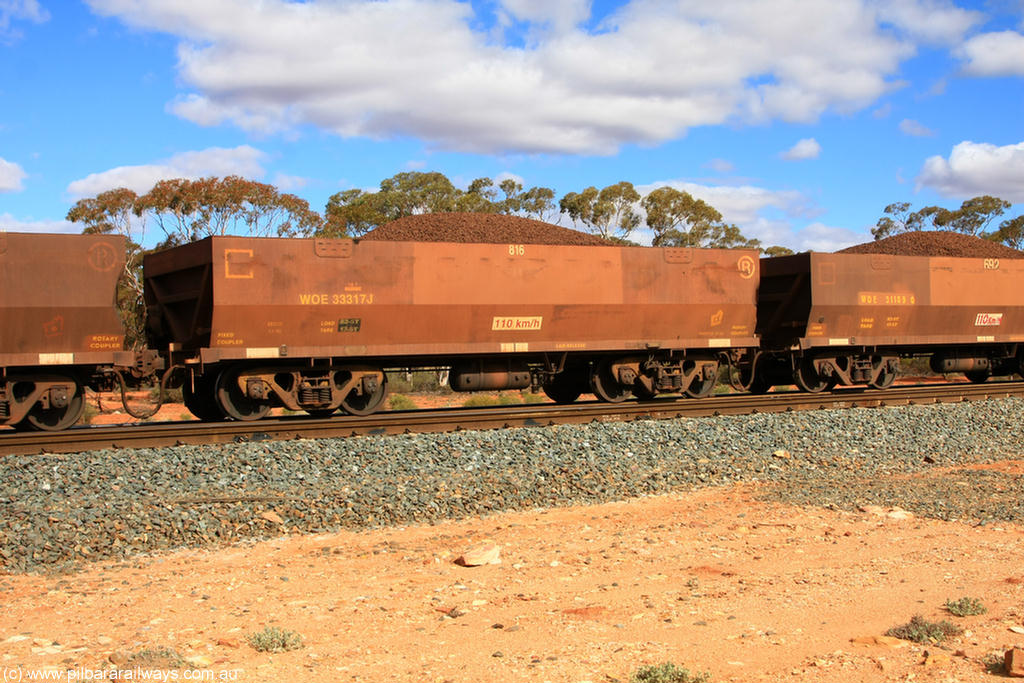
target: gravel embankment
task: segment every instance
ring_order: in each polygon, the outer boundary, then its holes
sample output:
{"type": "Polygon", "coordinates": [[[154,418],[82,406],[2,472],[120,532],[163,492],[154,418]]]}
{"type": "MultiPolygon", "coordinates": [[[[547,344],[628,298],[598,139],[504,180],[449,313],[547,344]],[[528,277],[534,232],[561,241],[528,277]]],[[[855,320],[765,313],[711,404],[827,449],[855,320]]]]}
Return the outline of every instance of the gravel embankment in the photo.
{"type": "Polygon", "coordinates": [[[586,503],[745,481],[770,483],[762,493],[772,499],[850,509],[865,503],[900,506],[919,514],[945,519],[1024,521],[1024,477],[990,472],[966,472],[906,481],[903,476],[954,466],[1016,457],[1022,451],[1024,399],[883,409],[860,409],[505,430],[312,441],[294,441],[0,458],[0,568],[6,571],[59,569],[84,559],[120,558],[168,548],[214,545],[290,532],[309,532],[428,521],[504,510],[586,503]]]}

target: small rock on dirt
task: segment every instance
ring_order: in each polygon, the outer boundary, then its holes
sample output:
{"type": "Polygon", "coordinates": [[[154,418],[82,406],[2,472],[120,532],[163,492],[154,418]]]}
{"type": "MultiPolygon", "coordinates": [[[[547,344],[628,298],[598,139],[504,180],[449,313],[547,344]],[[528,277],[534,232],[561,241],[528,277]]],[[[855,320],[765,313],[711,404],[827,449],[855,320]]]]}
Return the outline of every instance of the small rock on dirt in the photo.
{"type": "Polygon", "coordinates": [[[868,635],[851,639],[851,643],[865,645],[879,645],[893,649],[907,646],[908,642],[895,637],[882,635],[868,635]]]}
{"type": "Polygon", "coordinates": [[[454,560],[455,564],[467,567],[497,564],[501,564],[500,553],[500,546],[493,544],[485,544],[471,548],[454,560]]]}
{"type": "Polygon", "coordinates": [[[278,514],[271,510],[262,512],[260,516],[264,519],[272,523],[279,524],[284,524],[284,520],[278,514]]]}
{"type": "Polygon", "coordinates": [[[1004,668],[1008,676],[1015,677],[1024,678],[1024,649],[1020,648],[1013,648],[1005,652],[1004,659],[1004,668]]]}

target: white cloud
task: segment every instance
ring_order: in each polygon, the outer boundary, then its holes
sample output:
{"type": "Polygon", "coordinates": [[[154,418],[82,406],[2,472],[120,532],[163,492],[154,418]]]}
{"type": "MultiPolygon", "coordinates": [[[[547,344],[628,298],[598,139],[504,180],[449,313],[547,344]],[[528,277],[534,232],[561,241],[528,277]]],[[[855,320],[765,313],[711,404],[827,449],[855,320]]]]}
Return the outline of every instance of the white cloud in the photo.
{"type": "Polygon", "coordinates": [[[958,56],[965,60],[965,72],[972,75],[983,76],[1024,76],[1024,34],[1008,30],[999,32],[986,33],[970,38],[957,52],[958,56]]]}
{"type": "Polygon", "coordinates": [[[49,13],[39,5],[38,0],[0,0],[0,43],[10,44],[21,38],[22,32],[12,27],[12,22],[16,20],[24,20],[42,24],[50,18],[49,13]]]}
{"type": "Polygon", "coordinates": [[[305,177],[294,175],[290,175],[282,173],[277,173],[274,177],[272,183],[275,187],[284,192],[288,192],[305,187],[309,183],[309,179],[305,177]]]}
{"type": "Polygon", "coordinates": [[[847,112],[866,107],[894,87],[901,61],[914,54],[917,40],[951,40],[973,17],[940,0],[900,0],[896,6],[881,0],[632,0],[602,21],[599,31],[589,34],[579,23],[589,12],[588,1],[501,0],[498,12],[541,29],[527,47],[496,41],[470,3],[453,0],[365,0],[290,2],[282,0],[210,0],[201,3],[164,0],[88,0],[94,11],[142,29],[165,32],[177,36],[180,79],[187,89],[169,106],[174,113],[202,125],[232,124],[263,133],[290,131],[310,124],[346,137],[388,138],[411,136],[445,149],[481,152],[613,154],[622,144],[653,144],[680,137],[692,126],[772,121],[812,122],[829,110],[847,112]],[[924,15],[932,22],[924,32],[914,22],[924,15]]]}
{"type": "Polygon", "coordinates": [[[20,220],[8,213],[2,213],[0,217],[0,232],[60,233],[80,233],[82,227],[65,220],[20,220]]]}
{"type": "Polygon", "coordinates": [[[590,13],[589,0],[560,0],[553,2],[549,0],[499,0],[501,6],[505,11],[510,19],[549,26],[555,30],[561,32],[571,29],[586,19],[590,13]]]}
{"type": "Polygon", "coordinates": [[[118,167],[76,180],[68,185],[67,193],[73,198],[89,197],[114,188],[124,187],[141,194],[150,190],[156,182],[164,179],[181,178],[196,179],[202,177],[236,175],[252,178],[262,177],[265,172],[261,164],[266,154],[246,144],[235,148],[209,148],[204,150],[179,153],[165,160],[150,164],[118,167]]]}
{"type": "Polygon", "coordinates": [[[521,176],[508,171],[504,171],[494,176],[493,180],[494,186],[498,186],[502,182],[506,180],[510,180],[521,185],[525,188],[527,187],[525,179],[521,176]]]}
{"type": "Polygon", "coordinates": [[[958,43],[969,29],[982,21],[985,16],[980,12],[958,8],[947,0],[875,0],[874,4],[882,20],[906,31],[911,35],[927,43],[952,45],[958,43]]]}
{"type": "Polygon", "coordinates": [[[742,227],[755,222],[763,210],[771,208],[783,211],[788,215],[796,216],[804,213],[807,202],[806,198],[800,191],[772,190],[749,185],[706,185],[680,180],[668,180],[637,186],[637,191],[643,196],[660,187],[667,186],[687,192],[711,205],[720,212],[726,222],[736,223],[742,227]]]}
{"type": "Polygon", "coordinates": [[[935,131],[927,127],[915,120],[909,119],[903,119],[899,125],[899,130],[906,135],[917,137],[930,137],[935,135],[935,131]]]}
{"type": "Polygon", "coordinates": [[[21,166],[16,163],[0,158],[0,193],[5,192],[10,192],[21,191],[23,188],[22,180],[27,176],[21,166]]]}
{"type": "Polygon", "coordinates": [[[1024,202],[1024,142],[1003,146],[965,141],[955,145],[948,159],[938,156],[932,156],[925,161],[917,180],[918,187],[927,186],[936,190],[946,197],[967,198],[980,195],[992,195],[1016,203],[1024,202]]]}
{"type": "Polygon", "coordinates": [[[705,165],[718,173],[730,173],[735,169],[735,165],[730,161],[723,159],[716,158],[709,161],[709,162],[705,165]]]}
{"type": "Polygon", "coordinates": [[[793,147],[780,154],[782,158],[788,160],[806,160],[818,158],[822,149],[819,143],[813,138],[800,139],[793,147]]]}
{"type": "Polygon", "coordinates": [[[832,252],[871,240],[870,234],[857,232],[846,228],[831,226],[818,222],[814,222],[799,230],[787,240],[795,251],[811,251],[832,252]]]}
{"type": "MultiPolygon", "coordinates": [[[[802,192],[788,190],[775,190],[749,185],[706,185],[678,180],[669,180],[636,187],[642,196],[659,187],[668,186],[685,191],[709,204],[719,211],[726,222],[736,224],[747,237],[759,239],[763,246],[782,245],[797,251],[833,251],[871,240],[870,234],[839,227],[829,226],[817,221],[798,228],[799,219],[816,213],[808,208],[809,200],[802,192]]],[[[649,230],[630,237],[650,241],[649,230]]]]}

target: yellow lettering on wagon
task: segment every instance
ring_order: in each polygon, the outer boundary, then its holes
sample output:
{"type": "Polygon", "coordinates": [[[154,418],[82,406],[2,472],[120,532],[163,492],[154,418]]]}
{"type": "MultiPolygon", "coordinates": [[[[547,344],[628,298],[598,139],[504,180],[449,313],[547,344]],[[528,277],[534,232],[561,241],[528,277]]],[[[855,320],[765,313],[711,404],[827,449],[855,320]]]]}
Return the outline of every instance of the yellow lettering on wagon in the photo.
{"type": "Polygon", "coordinates": [[[121,350],[123,347],[123,337],[119,335],[93,335],[87,338],[88,349],[96,351],[103,350],[121,350]]]}
{"type": "Polygon", "coordinates": [[[523,331],[540,330],[542,327],[542,316],[494,316],[492,320],[492,331],[523,331]]]}
{"type": "Polygon", "coordinates": [[[868,292],[858,292],[858,304],[863,305],[916,305],[916,295],[909,292],[868,292]]]}
{"type": "Polygon", "coordinates": [[[253,250],[249,249],[224,249],[224,275],[225,279],[254,279],[253,269],[252,271],[253,250]]]}
{"type": "Polygon", "coordinates": [[[373,293],[357,291],[347,291],[332,293],[328,292],[308,293],[299,293],[299,299],[300,305],[372,305],[375,301],[375,297],[373,293]]]}

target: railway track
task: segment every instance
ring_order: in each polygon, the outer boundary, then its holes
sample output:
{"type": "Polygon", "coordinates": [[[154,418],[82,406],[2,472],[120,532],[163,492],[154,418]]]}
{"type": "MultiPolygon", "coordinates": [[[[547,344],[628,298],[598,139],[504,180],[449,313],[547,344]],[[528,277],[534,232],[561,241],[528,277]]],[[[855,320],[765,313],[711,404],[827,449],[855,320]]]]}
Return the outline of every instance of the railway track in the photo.
{"type": "Polygon", "coordinates": [[[624,421],[839,408],[896,406],[1024,396],[1024,381],[996,381],[979,384],[920,385],[891,388],[884,391],[860,388],[846,388],[824,393],[783,392],[764,395],[735,394],[700,399],[672,397],[640,402],[632,401],[616,404],[594,401],[567,405],[543,404],[385,412],[363,417],[338,415],[328,419],[289,416],[252,422],[169,422],[77,427],[58,433],[0,431],[0,455],[67,453],[113,448],[137,448],[296,439],[339,438],[354,436],[542,426],[600,421],[624,421]]]}

